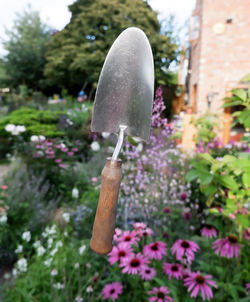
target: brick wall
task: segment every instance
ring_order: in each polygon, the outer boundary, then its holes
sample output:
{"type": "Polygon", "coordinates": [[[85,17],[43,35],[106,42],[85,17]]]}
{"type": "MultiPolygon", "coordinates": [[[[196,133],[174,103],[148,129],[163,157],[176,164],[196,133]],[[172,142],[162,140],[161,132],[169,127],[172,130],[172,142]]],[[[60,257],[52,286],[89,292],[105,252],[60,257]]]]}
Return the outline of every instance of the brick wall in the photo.
{"type": "Polygon", "coordinates": [[[197,0],[196,7],[193,15],[198,15],[200,24],[199,33],[199,37],[195,41],[191,42],[191,73],[189,85],[190,97],[189,103],[192,103],[194,96],[194,85],[197,85],[196,92],[196,108],[198,113],[204,113],[208,108],[207,97],[209,93],[213,92],[214,96],[212,97],[211,108],[212,112],[221,112],[220,107],[226,94],[227,90],[237,87],[238,81],[245,75],[250,72],[250,0],[197,0]]]}

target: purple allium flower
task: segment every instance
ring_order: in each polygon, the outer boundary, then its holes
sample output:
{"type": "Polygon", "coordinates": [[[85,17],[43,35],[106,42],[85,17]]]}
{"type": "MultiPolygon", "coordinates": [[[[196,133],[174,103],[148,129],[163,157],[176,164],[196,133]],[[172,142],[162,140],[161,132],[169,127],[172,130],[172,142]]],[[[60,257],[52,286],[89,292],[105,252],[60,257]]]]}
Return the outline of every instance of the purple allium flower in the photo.
{"type": "Polygon", "coordinates": [[[217,236],[217,230],[211,225],[208,224],[204,226],[201,230],[201,235],[206,237],[208,238],[212,238],[217,236]]]}
{"type": "Polygon", "coordinates": [[[157,241],[144,246],[143,250],[143,254],[151,259],[156,259],[161,260],[163,255],[166,255],[166,250],[167,246],[166,243],[165,243],[161,241],[157,241]]]}
{"type": "Polygon", "coordinates": [[[163,213],[170,213],[171,211],[171,209],[167,207],[166,206],[163,210],[163,213]]]}
{"type": "Polygon", "coordinates": [[[238,238],[234,235],[230,234],[228,237],[216,240],[213,244],[213,249],[214,249],[216,254],[218,254],[222,257],[231,258],[235,257],[236,259],[239,255],[240,247],[238,242],[238,238]]]}
{"type": "Polygon", "coordinates": [[[168,263],[164,263],[163,265],[163,269],[165,274],[169,276],[167,277],[171,280],[172,277],[178,280],[181,279],[182,279],[182,266],[180,264],[174,263],[175,264],[168,263]]]}
{"type": "Polygon", "coordinates": [[[176,254],[176,259],[182,261],[186,262],[190,264],[194,259],[195,258],[194,253],[198,251],[200,249],[198,245],[194,242],[192,241],[177,239],[171,249],[172,253],[172,254],[176,254]]]}
{"type": "Polygon", "coordinates": [[[180,195],[180,200],[182,201],[186,201],[187,197],[187,194],[184,192],[183,191],[180,195]]]}
{"type": "Polygon", "coordinates": [[[149,298],[149,302],[171,302],[175,301],[169,296],[170,292],[168,289],[168,287],[162,286],[158,288],[154,287],[151,291],[148,292],[149,295],[153,295],[153,296],[149,298]]]}
{"type": "Polygon", "coordinates": [[[119,293],[120,295],[123,291],[123,286],[118,282],[114,282],[105,285],[102,291],[102,294],[103,300],[106,299],[112,299],[112,301],[116,301],[114,300],[118,299],[119,293]]]}
{"type": "Polygon", "coordinates": [[[191,213],[189,212],[185,212],[183,215],[184,219],[187,221],[189,221],[192,217],[191,213]]]}
{"type": "Polygon", "coordinates": [[[196,298],[198,295],[200,291],[202,295],[202,299],[205,300],[207,296],[207,300],[209,300],[213,298],[213,294],[211,287],[217,288],[217,287],[216,283],[212,280],[211,281],[212,277],[211,275],[201,275],[199,271],[191,273],[190,273],[188,277],[184,279],[184,286],[188,287],[188,292],[192,291],[191,296],[192,298],[196,298]]]}

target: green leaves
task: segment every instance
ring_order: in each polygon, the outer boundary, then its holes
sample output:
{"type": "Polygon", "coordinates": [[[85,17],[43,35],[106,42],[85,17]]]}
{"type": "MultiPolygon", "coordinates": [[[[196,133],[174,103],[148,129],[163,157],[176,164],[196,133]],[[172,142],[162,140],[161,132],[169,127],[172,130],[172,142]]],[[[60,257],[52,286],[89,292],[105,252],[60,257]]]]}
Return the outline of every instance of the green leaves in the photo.
{"type": "Polygon", "coordinates": [[[238,187],[237,183],[232,176],[226,175],[221,175],[223,176],[219,176],[218,179],[221,185],[225,186],[225,187],[234,191],[237,191],[238,187]]]}

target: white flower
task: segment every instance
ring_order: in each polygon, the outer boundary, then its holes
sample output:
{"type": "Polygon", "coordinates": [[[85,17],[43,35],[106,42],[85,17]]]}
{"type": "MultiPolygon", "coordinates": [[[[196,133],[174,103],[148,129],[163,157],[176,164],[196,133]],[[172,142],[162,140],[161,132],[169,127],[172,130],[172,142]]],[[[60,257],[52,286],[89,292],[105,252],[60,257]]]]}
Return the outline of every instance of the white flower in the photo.
{"type": "Polygon", "coordinates": [[[8,280],[9,278],[10,280],[11,275],[9,273],[5,273],[4,275],[4,279],[8,280]]]}
{"type": "Polygon", "coordinates": [[[46,140],[46,137],[42,135],[40,135],[39,138],[40,141],[42,141],[46,140]]]}
{"type": "Polygon", "coordinates": [[[53,287],[57,289],[63,289],[64,287],[64,285],[58,282],[59,283],[54,284],[53,287]]]}
{"type": "Polygon", "coordinates": [[[25,132],[26,130],[25,126],[21,125],[17,125],[16,127],[16,131],[19,133],[25,132]]]}
{"type": "Polygon", "coordinates": [[[13,124],[9,124],[5,126],[5,130],[8,132],[13,132],[15,130],[16,126],[13,124]]]}
{"type": "Polygon", "coordinates": [[[22,245],[18,245],[17,250],[16,248],[15,253],[22,253],[23,249],[23,246],[22,245]]]}
{"type": "Polygon", "coordinates": [[[41,256],[45,254],[46,250],[43,246],[39,246],[37,250],[38,257],[39,256],[41,256]]]}
{"type": "Polygon", "coordinates": [[[102,132],[102,137],[104,138],[108,138],[110,135],[110,133],[108,132],[102,132]]]}
{"type": "Polygon", "coordinates": [[[14,268],[12,271],[12,274],[14,277],[17,276],[17,272],[18,274],[17,269],[14,268]]]}
{"type": "Polygon", "coordinates": [[[17,263],[18,268],[20,272],[26,272],[27,270],[27,260],[24,258],[22,258],[18,260],[17,263]]]}
{"type": "Polygon", "coordinates": [[[70,220],[70,214],[68,213],[63,213],[62,216],[64,220],[68,223],[70,220]]]}
{"type": "Polygon", "coordinates": [[[89,268],[91,268],[91,264],[90,263],[86,263],[86,267],[89,268]]]}
{"type": "Polygon", "coordinates": [[[33,244],[33,247],[38,248],[41,246],[41,243],[39,239],[37,242],[36,240],[33,244]]]}
{"type": "Polygon", "coordinates": [[[72,193],[72,197],[77,199],[79,196],[79,190],[77,188],[73,188],[72,193]]]}
{"type": "Polygon", "coordinates": [[[51,264],[53,259],[51,258],[49,259],[45,261],[44,262],[44,263],[48,268],[51,264]]]}
{"type": "Polygon", "coordinates": [[[82,255],[86,248],[86,245],[84,245],[80,247],[79,250],[79,254],[82,255]]]}
{"type": "Polygon", "coordinates": [[[78,295],[75,299],[76,302],[83,302],[83,298],[79,296],[78,295]]]}
{"type": "Polygon", "coordinates": [[[100,146],[98,142],[94,141],[95,142],[92,142],[90,146],[93,151],[99,151],[100,150],[100,146]]]}
{"type": "Polygon", "coordinates": [[[0,224],[5,224],[7,221],[7,215],[1,215],[0,218],[0,224]]]}
{"type": "Polygon", "coordinates": [[[74,267],[77,269],[80,267],[79,263],[75,263],[74,267]]]}
{"type": "Polygon", "coordinates": [[[114,147],[110,146],[107,148],[107,152],[109,153],[113,153],[114,151],[114,147]]]}
{"type": "Polygon", "coordinates": [[[38,142],[39,141],[39,137],[36,135],[32,135],[30,139],[32,142],[38,142]]]}
{"type": "Polygon", "coordinates": [[[56,276],[58,273],[59,272],[55,269],[54,268],[51,272],[51,276],[56,276]]]}
{"type": "Polygon", "coordinates": [[[50,254],[52,257],[57,253],[58,249],[56,248],[52,250],[50,254]]]}
{"type": "Polygon", "coordinates": [[[86,288],[86,292],[89,293],[93,292],[93,290],[92,286],[89,286],[86,288]]]}
{"type": "Polygon", "coordinates": [[[68,236],[68,232],[66,230],[64,233],[65,238],[66,237],[68,236]]]}
{"type": "Polygon", "coordinates": [[[62,241],[58,241],[56,244],[56,248],[62,247],[63,245],[62,241]]]}
{"type": "Polygon", "coordinates": [[[22,239],[28,242],[30,241],[31,237],[31,235],[29,231],[25,232],[22,234],[22,239]]]}
{"type": "Polygon", "coordinates": [[[48,248],[50,249],[52,246],[53,242],[53,238],[49,238],[48,241],[48,248]]]}
{"type": "Polygon", "coordinates": [[[136,148],[137,153],[138,152],[141,152],[143,149],[143,144],[141,143],[139,143],[136,148]]]}

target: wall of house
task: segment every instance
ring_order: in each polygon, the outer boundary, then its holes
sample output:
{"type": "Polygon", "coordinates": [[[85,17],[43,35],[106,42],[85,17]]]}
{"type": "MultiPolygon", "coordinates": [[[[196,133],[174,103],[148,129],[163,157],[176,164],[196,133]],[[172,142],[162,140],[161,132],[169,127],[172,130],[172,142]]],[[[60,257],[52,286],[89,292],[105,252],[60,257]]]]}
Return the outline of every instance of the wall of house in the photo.
{"type": "Polygon", "coordinates": [[[197,0],[196,8],[193,14],[199,16],[200,24],[199,34],[198,38],[191,43],[191,73],[189,85],[190,97],[189,103],[194,102],[194,97],[196,92],[196,108],[198,113],[204,113],[208,107],[207,95],[211,94],[211,111],[216,112],[223,111],[220,108],[223,103],[223,99],[226,95],[228,90],[237,87],[238,81],[245,75],[250,72],[250,0],[197,0]],[[197,86],[195,93],[195,85],[197,86]]]}

